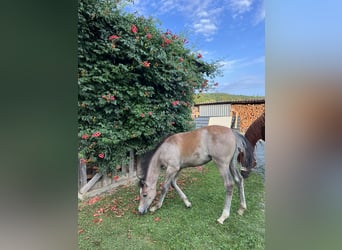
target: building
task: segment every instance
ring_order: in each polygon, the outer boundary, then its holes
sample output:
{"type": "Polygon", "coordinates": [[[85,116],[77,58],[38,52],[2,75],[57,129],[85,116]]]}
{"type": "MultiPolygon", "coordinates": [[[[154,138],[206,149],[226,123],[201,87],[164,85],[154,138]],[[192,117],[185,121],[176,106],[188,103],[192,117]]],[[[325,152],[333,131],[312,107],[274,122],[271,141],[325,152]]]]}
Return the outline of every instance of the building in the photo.
{"type": "Polygon", "coordinates": [[[207,103],[200,103],[195,105],[192,109],[192,116],[194,120],[196,128],[199,128],[204,126],[217,124],[237,129],[244,133],[247,129],[265,110],[265,99],[263,98],[261,99],[256,99],[236,101],[213,102],[207,103]]]}

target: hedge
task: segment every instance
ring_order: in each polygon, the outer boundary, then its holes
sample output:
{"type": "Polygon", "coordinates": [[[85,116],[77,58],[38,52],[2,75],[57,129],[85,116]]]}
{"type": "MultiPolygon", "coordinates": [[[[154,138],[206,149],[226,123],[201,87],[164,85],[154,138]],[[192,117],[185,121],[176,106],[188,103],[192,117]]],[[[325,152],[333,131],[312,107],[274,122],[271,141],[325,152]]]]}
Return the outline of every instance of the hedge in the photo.
{"type": "Polygon", "coordinates": [[[193,103],[193,94],[197,91],[208,90],[213,84],[213,78],[218,71],[217,64],[204,62],[201,54],[192,52],[187,46],[187,39],[182,35],[175,34],[169,30],[163,32],[158,28],[156,20],[135,14],[125,13],[119,5],[121,1],[80,0],[78,11],[78,79],[79,92],[78,94],[79,156],[82,160],[97,166],[102,171],[115,171],[116,166],[126,162],[128,150],[134,149],[137,154],[141,154],[152,148],[166,135],[182,131],[193,129],[193,124],[191,118],[191,107],[193,103]]]}

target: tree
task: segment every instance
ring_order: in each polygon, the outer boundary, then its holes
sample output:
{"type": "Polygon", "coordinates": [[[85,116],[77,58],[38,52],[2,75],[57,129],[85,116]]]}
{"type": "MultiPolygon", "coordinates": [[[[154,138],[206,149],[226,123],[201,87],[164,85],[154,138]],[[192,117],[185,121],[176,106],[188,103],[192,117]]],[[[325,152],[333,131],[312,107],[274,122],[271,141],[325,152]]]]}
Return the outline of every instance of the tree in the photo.
{"type": "Polygon", "coordinates": [[[127,152],[133,148],[139,155],[154,147],[161,138],[169,134],[192,129],[191,112],[194,91],[207,89],[211,84],[207,78],[213,77],[217,70],[216,64],[204,62],[201,55],[193,53],[185,46],[186,38],[168,31],[162,32],[157,26],[155,20],[132,14],[124,13],[118,6],[118,1],[80,0],[78,12],[78,78],[79,92],[78,96],[79,118],[79,153],[81,158],[96,165],[103,171],[112,171],[127,158],[127,152]]]}

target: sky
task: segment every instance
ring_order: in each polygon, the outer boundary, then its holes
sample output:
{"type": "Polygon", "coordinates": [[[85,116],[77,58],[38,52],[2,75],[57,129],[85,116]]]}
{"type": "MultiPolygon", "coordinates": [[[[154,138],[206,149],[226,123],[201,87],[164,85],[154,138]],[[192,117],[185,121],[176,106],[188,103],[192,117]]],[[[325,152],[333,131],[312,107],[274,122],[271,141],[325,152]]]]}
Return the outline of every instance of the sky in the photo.
{"type": "Polygon", "coordinates": [[[265,13],[264,0],[148,0],[135,0],[134,3],[126,7],[126,11],[133,12],[137,11],[141,15],[148,17],[152,17],[160,21],[162,30],[168,29],[177,34],[185,34],[189,41],[188,46],[196,53],[202,53],[204,61],[211,62],[218,62],[221,67],[222,74],[214,79],[220,85],[210,92],[228,93],[231,94],[255,96],[265,96],[265,52],[264,48],[265,42],[265,13]]]}

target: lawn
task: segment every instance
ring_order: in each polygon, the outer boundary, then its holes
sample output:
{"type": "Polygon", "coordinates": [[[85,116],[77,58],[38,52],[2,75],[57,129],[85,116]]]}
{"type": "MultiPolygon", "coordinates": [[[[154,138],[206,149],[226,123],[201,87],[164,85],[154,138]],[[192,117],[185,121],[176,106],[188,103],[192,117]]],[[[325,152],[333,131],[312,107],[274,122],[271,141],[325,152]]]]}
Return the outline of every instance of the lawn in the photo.
{"type": "Polygon", "coordinates": [[[129,186],[121,186],[111,193],[80,202],[78,208],[78,249],[194,249],[265,249],[264,183],[262,176],[253,172],[245,181],[245,190],[247,209],[242,217],[238,215],[239,201],[237,187],[234,191],[230,217],[221,225],[216,222],[222,212],[225,195],[222,178],[214,165],[210,163],[202,168],[189,168],[181,172],[178,182],[192,204],[192,208],[187,208],[174,190],[169,191],[164,201],[163,207],[154,213],[149,213],[143,216],[137,215],[138,199],[139,191],[137,185],[129,186]]]}

